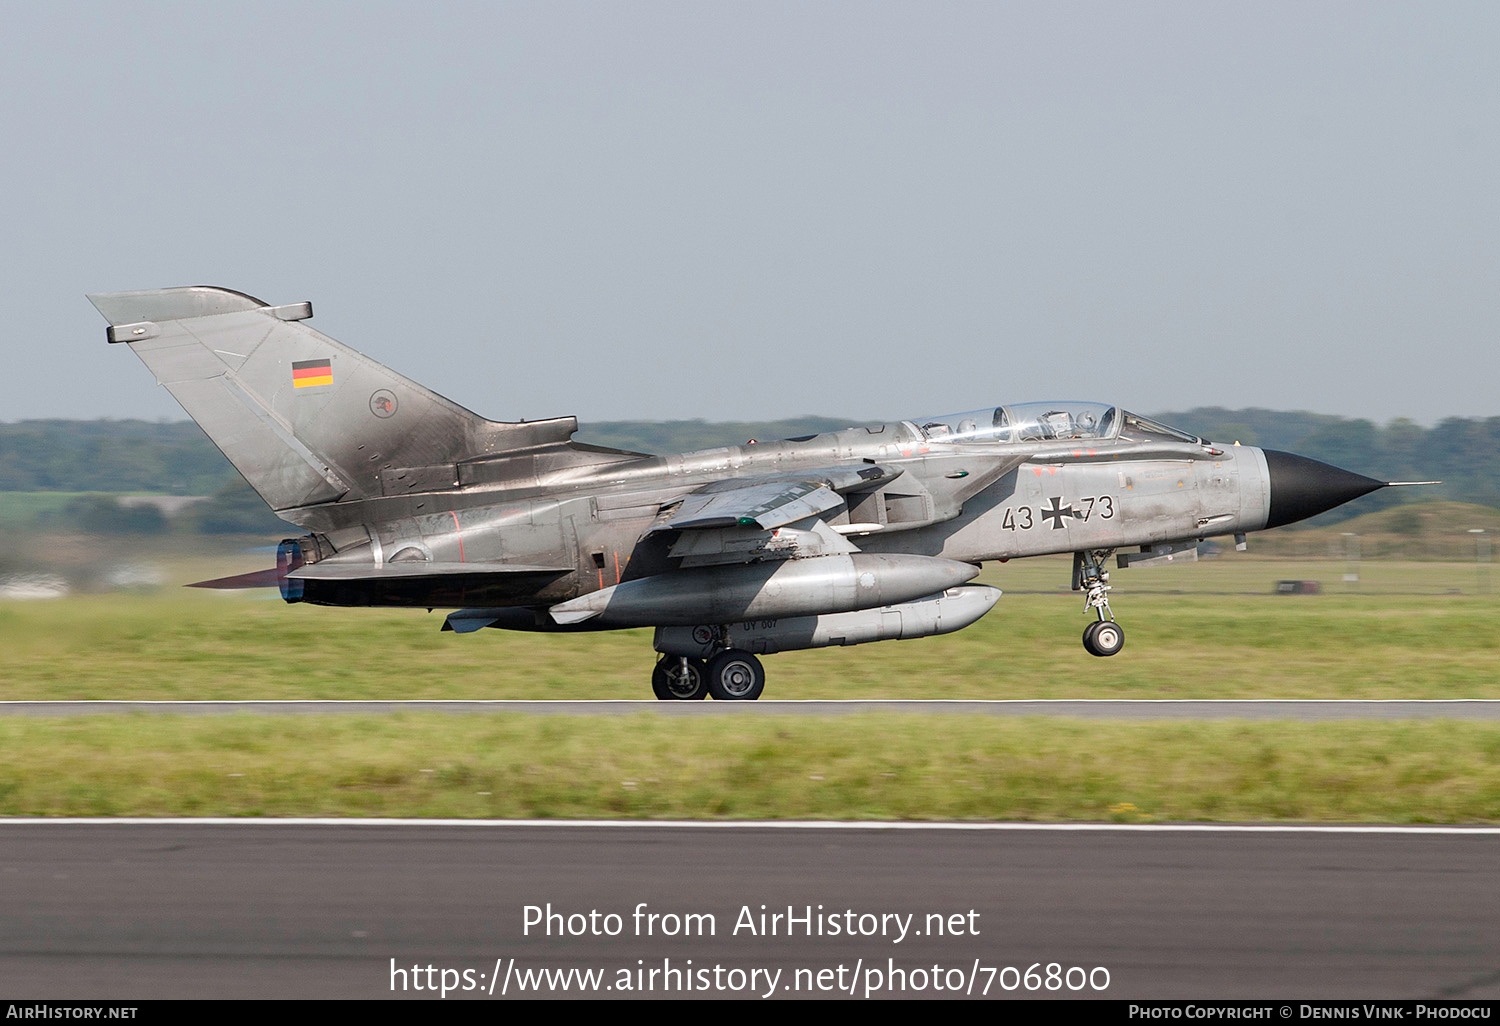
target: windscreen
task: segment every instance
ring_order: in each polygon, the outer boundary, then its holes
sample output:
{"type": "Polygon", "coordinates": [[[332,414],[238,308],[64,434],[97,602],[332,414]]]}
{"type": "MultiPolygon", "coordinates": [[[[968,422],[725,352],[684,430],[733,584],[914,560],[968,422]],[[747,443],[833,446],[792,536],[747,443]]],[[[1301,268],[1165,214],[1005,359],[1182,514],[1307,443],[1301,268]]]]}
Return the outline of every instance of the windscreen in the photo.
{"type": "Polygon", "coordinates": [[[1122,438],[1131,441],[1169,440],[1180,442],[1203,444],[1203,439],[1141,416],[1125,412],[1120,433],[1122,438]]]}

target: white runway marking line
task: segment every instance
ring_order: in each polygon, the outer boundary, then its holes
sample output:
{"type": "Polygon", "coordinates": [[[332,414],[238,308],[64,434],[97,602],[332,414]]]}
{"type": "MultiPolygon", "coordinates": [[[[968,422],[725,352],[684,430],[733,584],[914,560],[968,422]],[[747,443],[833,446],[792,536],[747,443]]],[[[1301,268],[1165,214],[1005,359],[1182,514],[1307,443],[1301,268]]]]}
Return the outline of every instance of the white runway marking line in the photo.
{"type": "Polygon", "coordinates": [[[854,821],[676,820],[490,820],[478,819],[202,817],[198,818],[0,817],[0,830],[7,826],[249,826],[420,827],[615,829],[752,830],[756,829],[984,832],[1118,832],[1141,833],[1305,833],[1340,834],[1500,836],[1500,826],[1444,826],[1277,824],[1153,824],[978,822],[854,821]]]}
{"type": "MultiPolygon", "coordinates": [[[[1500,704],[1500,699],[1461,698],[1449,699],[1339,699],[1280,698],[1146,699],[1134,698],[960,699],[814,699],[758,700],[755,707],[824,704],[906,704],[929,705],[952,704],[1003,705],[1034,704],[1075,704],[1138,705],[1167,704],[1202,705],[1218,704],[1359,705],[1404,704],[1500,704]]],[[[397,700],[363,699],[282,699],[194,700],[182,699],[148,700],[110,699],[84,700],[38,700],[0,700],[0,706],[181,705],[518,705],[636,705],[646,708],[662,708],[664,703],[649,699],[549,699],[415,699],[397,700]]],[[[668,704],[669,709],[682,707],[668,704]]]]}

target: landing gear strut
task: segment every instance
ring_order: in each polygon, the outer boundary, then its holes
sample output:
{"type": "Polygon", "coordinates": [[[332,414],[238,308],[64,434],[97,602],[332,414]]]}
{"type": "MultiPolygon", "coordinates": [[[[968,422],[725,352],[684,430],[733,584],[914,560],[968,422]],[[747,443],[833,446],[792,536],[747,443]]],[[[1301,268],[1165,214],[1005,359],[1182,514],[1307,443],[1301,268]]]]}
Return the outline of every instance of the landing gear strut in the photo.
{"type": "Polygon", "coordinates": [[[1086,628],[1083,634],[1083,646],[1092,655],[1102,657],[1112,656],[1120,651],[1124,644],[1124,630],[1115,622],[1108,602],[1109,578],[1108,571],[1103,568],[1112,553],[1113,549],[1097,549],[1074,552],[1072,589],[1085,592],[1085,611],[1092,609],[1098,619],[1086,628]]]}

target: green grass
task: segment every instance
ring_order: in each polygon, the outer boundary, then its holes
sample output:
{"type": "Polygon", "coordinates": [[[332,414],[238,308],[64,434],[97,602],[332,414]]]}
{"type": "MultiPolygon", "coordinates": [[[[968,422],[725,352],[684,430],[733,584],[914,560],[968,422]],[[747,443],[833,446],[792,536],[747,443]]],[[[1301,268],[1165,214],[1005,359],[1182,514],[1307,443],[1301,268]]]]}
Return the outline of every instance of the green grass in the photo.
{"type": "Polygon", "coordinates": [[[1365,558],[1414,559],[1436,559],[1472,562],[1480,552],[1476,550],[1476,537],[1468,532],[1478,528],[1492,537],[1500,531],[1500,509],[1454,501],[1428,500],[1401,505],[1330,524],[1302,523],[1256,535],[1251,544],[1260,553],[1281,556],[1315,556],[1339,558],[1348,553],[1346,533],[1358,536],[1358,546],[1365,558]]]}
{"type": "Polygon", "coordinates": [[[972,820],[1429,822],[1500,822],[1500,725],[1440,721],[1304,723],[1259,722],[1131,723],[882,714],[843,717],[695,718],[411,714],[323,717],[181,717],[135,716],[0,720],[0,814],[11,816],[312,816],[729,818],[972,820]]]}
{"type": "MultiPolygon", "coordinates": [[[[1117,722],[884,714],[832,717],[551,716],[398,714],[389,716],[0,718],[0,815],[140,815],[974,819],[1165,821],[1500,822],[1500,725],[1463,722],[1117,722]]],[[[985,620],[950,637],[769,656],[767,697],[1500,698],[1500,596],[1478,593],[1474,564],[1365,562],[1358,585],[1343,583],[1344,563],[1229,557],[1192,566],[1117,572],[1114,599],[1130,638],[1122,655],[1103,661],[1083,654],[1081,599],[1068,591],[1066,559],[1020,561],[989,569],[982,579],[1008,592],[985,620]],[[1274,596],[1276,579],[1321,579],[1324,595],[1274,596]]],[[[625,698],[649,700],[650,630],[554,636],[507,632],[439,633],[443,612],[337,610],[172,587],[153,594],[0,602],[0,698],[625,698]]],[[[193,552],[164,563],[177,582],[250,570],[267,557],[193,552]]]]}
{"type": "Polygon", "coordinates": [[[60,511],[70,502],[76,499],[100,493],[77,492],[10,492],[0,491],[0,525],[7,529],[25,528],[32,526],[41,514],[60,511]]]}
{"type": "MultiPolygon", "coordinates": [[[[1086,656],[1079,641],[1086,620],[1079,597],[1067,591],[1067,562],[1053,559],[1018,562],[988,570],[982,579],[1006,589],[995,610],[973,627],[945,637],[767,656],[767,698],[1046,698],[1069,697],[1204,698],[1495,698],[1500,690],[1500,595],[1477,595],[1472,564],[1366,563],[1358,587],[1341,583],[1342,564],[1226,558],[1191,566],[1116,572],[1115,609],[1129,636],[1123,653],[1107,660],[1086,656]],[[1318,596],[1277,596],[1270,592],[1280,578],[1321,578],[1329,592],[1318,596]]],[[[412,698],[651,698],[647,682],[654,657],[649,629],[555,636],[488,630],[465,636],[439,632],[443,611],[331,609],[174,588],[153,595],[0,602],[0,699],[412,698]]],[[[205,568],[199,561],[190,568],[198,576],[239,571],[234,562],[205,568]]]]}

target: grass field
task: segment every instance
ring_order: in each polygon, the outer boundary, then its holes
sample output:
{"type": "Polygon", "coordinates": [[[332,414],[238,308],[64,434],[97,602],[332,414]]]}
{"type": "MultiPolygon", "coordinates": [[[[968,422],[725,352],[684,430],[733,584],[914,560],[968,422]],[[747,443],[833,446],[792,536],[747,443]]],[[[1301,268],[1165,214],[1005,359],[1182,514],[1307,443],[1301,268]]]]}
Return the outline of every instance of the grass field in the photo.
{"type": "MultiPolygon", "coordinates": [[[[563,717],[403,714],[389,716],[0,718],[0,815],[134,815],[1004,819],[1123,821],[1500,822],[1500,726],[1461,722],[1123,722],[879,714],[838,717],[563,717]]],[[[1089,658],[1078,643],[1085,619],[1062,558],[992,566],[981,579],[1007,590],[996,609],[971,629],[942,638],[769,656],[767,697],[1500,698],[1500,597],[1482,592],[1475,564],[1364,562],[1358,582],[1344,582],[1345,563],[1229,556],[1191,566],[1117,572],[1116,608],[1130,639],[1115,659],[1089,658]],[[1275,596],[1280,579],[1319,579],[1323,595],[1275,596]]],[[[438,631],[443,612],[330,609],[172,587],[151,593],[0,602],[0,699],[211,698],[651,698],[645,682],[653,661],[650,630],[555,636],[489,631],[463,637],[438,631]]],[[[196,553],[162,565],[177,582],[250,570],[267,557],[196,553]]]]}
{"type": "MultiPolygon", "coordinates": [[[[1479,593],[1473,564],[1366,562],[1358,585],[1343,583],[1344,564],[1227,557],[1190,566],[1118,571],[1113,599],[1129,638],[1122,654],[1107,660],[1087,656],[1078,641],[1086,620],[1079,597],[1068,591],[1066,560],[1031,560],[989,569],[981,579],[1007,590],[994,611],[973,627],[946,637],[767,656],[767,698],[1043,698],[1070,697],[1204,698],[1500,698],[1500,596],[1479,593]],[[1327,591],[1315,596],[1272,595],[1276,579],[1320,579],[1327,591]]],[[[226,593],[170,589],[147,595],[105,595],[0,604],[0,699],[408,698],[650,698],[647,679],[654,660],[649,629],[563,636],[491,631],[463,636],[439,632],[443,611],[336,610],[226,593]]],[[[196,563],[186,569],[203,577],[240,568],[196,563]]]]}
{"type": "Polygon", "coordinates": [[[1235,723],[1088,723],[1058,718],[944,718],[940,731],[921,715],[874,714],[828,719],[781,717],[730,720],[492,715],[401,714],[358,717],[190,717],[132,716],[0,721],[0,815],[557,817],[1167,821],[1488,822],[1500,821],[1500,725],[1443,722],[1235,723]]]}

